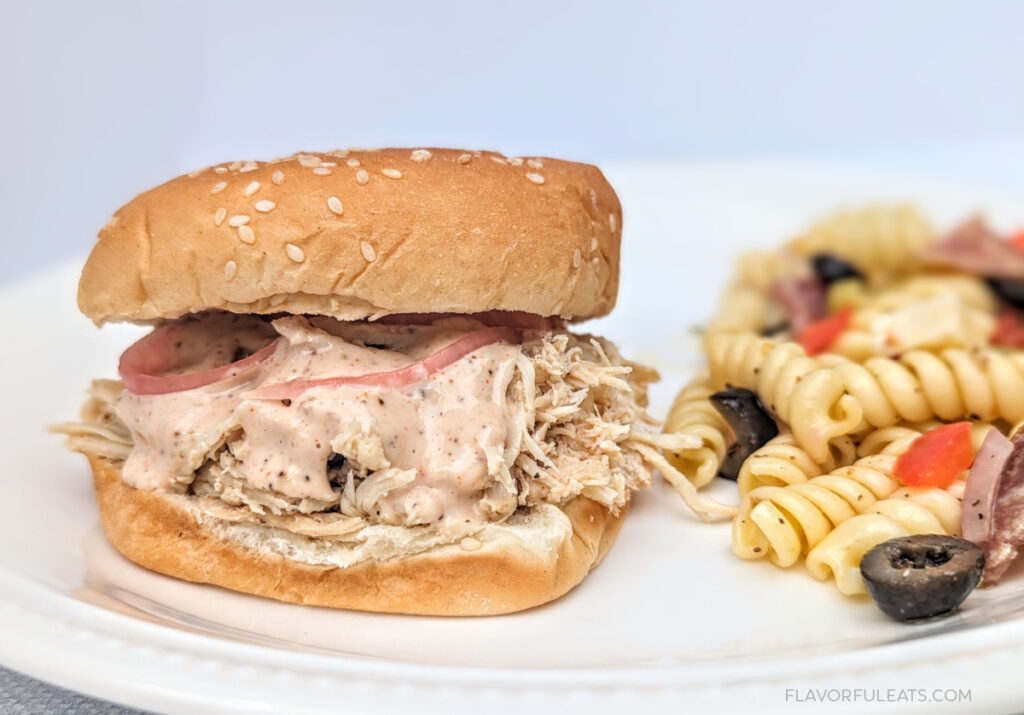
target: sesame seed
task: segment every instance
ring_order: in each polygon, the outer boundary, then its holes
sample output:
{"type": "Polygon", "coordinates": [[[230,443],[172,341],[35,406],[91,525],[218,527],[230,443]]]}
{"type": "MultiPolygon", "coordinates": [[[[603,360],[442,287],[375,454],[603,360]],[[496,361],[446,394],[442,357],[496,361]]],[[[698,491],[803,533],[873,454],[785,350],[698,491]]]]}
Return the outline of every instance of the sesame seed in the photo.
{"type": "Polygon", "coordinates": [[[389,178],[394,179],[401,179],[403,175],[401,171],[393,168],[385,168],[381,170],[381,174],[389,178]]]}
{"type": "Polygon", "coordinates": [[[597,250],[598,244],[598,240],[595,236],[591,240],[590,248],[591,252],[593,252],[597,250]]]}
{"type": "Polygon", "coordinates": [[[214,215],[214,219],[215,225],[219,227],[223,222],[225,218],[227,213],[225,208],[221,207],[222,208],[218,208],[214,215]]]}
{"type": "Polygon", "coordinates": [[[327,155],[332,156],[338,158],[344,158],[348,156],[349,150],[345,149],[343,150],[335,150],[326,152],[327,155]]]}
{"type": "Polygon", "coordinates": [[[600,266],[600,260],[598,256],[594,256],[592,259],[592,263],[595,269],[598,269],[600,266]]]}
{"type": "Polygon", "coordinates": [[[413,150],[410,156],[410,159],[415,162],[420,163],[424,162],[432,158],[432,153],[425,149],[416,149],[418,150],[413,150]]]}
{"type": "Polygon", "coordinates": [[[238,161],[235,161],[228,165],[229,170],[234,171],[238,170],[242,165],[242,162],[238,161]]]}
{"type": "Polygon", "coordinates": [[[271,179],[275,185],[279,185],[283,183],[285,179],[285,176],[283,172],[278,170],[272,174],[271,179]]]}
{"type": "Polygon", "coordinates": [[[314,155],[302,154],[298,154],[296,158],[297,162],[304,168],[314,168],[320,166],[321,162],[320,158],[314,155]]]}
{"type": "Polygon", "coordinates": [[[216,195],[222,191],[227,187],[227,182],[221,181],[212,187],[211,192],[212,195],[216,195]]]}
{"type": "Polygon", "coordinates": [[[232,259],[226,262],[224,269],[224,276],[225,280],[230,281],[234,278],[237,273],[237,265],[232,259]]]}
{"type": "Polygon", "coordinates": [[[260,182],[256,181],[253,181],[246,187],[243,193],[245,197],[250,197],[256,193],[260,188],[260,182]]]}
{"type": "Polygon", "coordinates": [[[304,261],[305,255],[301,248],[291,243],[287,243],[285,249],[287,254],[290,259],[296,263],[300,263],[304,261]]]}
{"type": "Polygon", "coordinates": [[[247,225],[242,225],[237,228],[239,239],[245,243],[250,244],[254,244],[256,239],[253,229],[247,225]]]}
{"type": "Polygon", "coordinates": [[[253,161],[245,161],[239,169],[239,173],[244,173],[255,170],[259,168],[257,163],[253,161]]]}
{"type": "Polygon", "coordinates": [[[526,164],[531,168],[538,169],[543,168],[543,164],[539,159],[527,159],[526,164]]]}
{"type": "Polygon", "coordinates": [[[359,160],[354,158],[349,158],[347,161],[347,166],[354,168],[359,167],[361,164],[359,160]]]}
{"type": "Polygon", "coordinates": [[[267,213],[271,211],[276,207],[276,203],[272,201],[268,200],[261,200],[254,203],[254,208],[258,211],[263,213],[267,213]]]}
{"type": "Polygon", "coordinates": [[[366,260],[370,262],[374,261],[376,257],[376,253],[373,247],[366,241],[362,241],[360,245],[362,254],[366,260]]]}
{"type": "Polygon", "coordinates": [[[270,298],[269,302],[271,306],[277,306],[285,302],[287,298],[287,294],[276,294],[270,298]]]}
{"type": "Polygon", "coordinates": [[[515,166],[522,166],[524,162],[523,158],[517,157],[513,158],[509,158],[508,161],[509,164],[515,166]]]}
{"type": "Polygon", "coordinates": [[[617,229],[617,216],[612,212],[609,216],[609,226],[612,232],[615,232],[617,229]]]}
{"type": "Polygon", "coordinates": [[[464,153],[458,157],[458,163],[464,165],[468,164],[472,160],[472,155],[468,153],[464,153]]]}
{"type": "Polygon", "coordinates": [[[250,217],[247,215],[234,215],[229,218],[228,222],[230,226],[235,227],[239,227],[248,224],[250,221],[250,217]]]}
{"type": "Polygon", "coordinates": [[[321,163],[321,167],[334,168],[338,166],[337,162],[331,161],[324,161],[322,162],[321,163]]]}
{"type": "Polygon", "coordinates": [[[201,169],[188,173],[187,177],[191,178],[195,178],[197,177],[207,170],[208,169],[201,169]]]}
{"type": "Polygon", "coordinates": [[[526,178],[530,181],[538,185],[544,184],[545,180],[542,175],[535,173],[531,172],[526,174],[526,178]]]}
{"type": "Polygon", "coordinates": [[[228,171],[227,167],[219,166],[214,168],[214,172],[217,174],[223,174],[228,172],[228,171]]]}
{"type": "Polygon", "coordinates": [[[335,196],[330,196],[327,201],[327,204],[330,211],[338,215],[342,215],[344,210],[343,205],[339,198],[335,196]]]}
{"type": "Polygon", "coordinates": [[[360,169],[355,176],[357,182],[361,185],[367,184],[369,180],[369,176],[367,171],[363,169],[360,169]]]}
{"type": "Polygon", "coordinates": [[[576,248],[573,253],[572,263],[574,268],[579,268],[582,262],[582,256],[580,250],[576,248]]]}
{"type": "Polygon", "coordinates": [[[332,173],[331,169],[322,167],[317,167],[312,170],[313,174],[321,176],[331,175],[332,173]]]}
{"type": "Polygon", "coordinates": [[[508,162],[502,157],[492,155],[492,156],[488,157],[493,161],[500,164],[507,165],[508,162]]]}

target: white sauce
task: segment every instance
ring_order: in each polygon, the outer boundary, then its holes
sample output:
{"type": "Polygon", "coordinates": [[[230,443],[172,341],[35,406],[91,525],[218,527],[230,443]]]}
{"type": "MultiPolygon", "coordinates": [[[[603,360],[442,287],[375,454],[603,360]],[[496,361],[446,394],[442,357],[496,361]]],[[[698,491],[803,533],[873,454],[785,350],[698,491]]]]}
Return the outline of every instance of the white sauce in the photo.
{"type": "MultiPolygon", "coordinates": [[[[271,358],[249,373],[202,388],[161,395],[135,395],[124,391],[114,407],[133,435],[134,447],[122,471],[126,483],[145,490],[184,491],[206,459],[227,440],[233,454],[232,473],[256,489],[272,491],[294,499],[338,501],[340,485],[331,483],[326,464],[333,453],[341,453],[351,464],[398,481],[376,504],[379,521],[393,524],[432,523],[443,521],[480,523],[493,519],[494,499],[515,509],[515,494],[495,493],[495,478],[488,468],[487,451],[506,455],[514,413],[506,395],[519,347],[497,342],[479,349],[420,383],[402,389],[353,386],[312,388],[291,401],[256,399],[250,394],[259,387],[295,379],[361,375],[400,368],[425,357],[482,326],[469,319],[448,319],[427,327],[344,324],[327,319],[292,316],[273,321],[273,328],[285,338],[271,358]]],[[[233,350],[231,338],[251,350],[267,339],[265,324],[255,318],[197,320],[190,327],[188,353],[199,356],[209,353],[195,348],[205,340],[224,356],[233,350]]],[[[207,358],[197,358],[197,365],[211,367],[207,358]]]]}

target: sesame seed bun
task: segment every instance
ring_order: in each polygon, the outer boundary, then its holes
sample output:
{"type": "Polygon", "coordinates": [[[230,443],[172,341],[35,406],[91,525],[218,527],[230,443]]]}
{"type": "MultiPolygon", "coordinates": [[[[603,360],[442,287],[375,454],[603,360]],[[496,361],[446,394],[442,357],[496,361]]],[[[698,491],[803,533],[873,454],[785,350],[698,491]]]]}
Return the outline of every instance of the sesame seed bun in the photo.
{"type": "Polygon", "coordinates": [[[442,149],[387,149],[303,154],[270,162],[235,162],[184,175],[137,197],[117,212],[102,231],[84,269],[79,288],[79,308],[95,322],[158,320],[215,308],[244,313],[306,313],[352,320],[397,313],[515,311],[580,320],[605,315],[615,306],[622,210],[614,192],[597,167],[547,158],[507,158],[499,154],[442,149]]]}
{"type": "Polygon", "coordinates": [[[283,550],[273,528],[253,525],[234,527],[202,513],[197,498],[135,489],[122,482],[119,463],[89,453],[102,523],[110,542],[128,559],[149,569],[184,580],[207,584],[299,604],[381,612],[448,616],[493,615],[526,609],[558,598],[579,583],[601,560],[619,533],[625,510],[616,516],[603,506],[581,496],[560,507],[546,506],[507,524],[488,524],[477,533],[472,551],[456,542],[383,560],[366,560],[344,568],[301,560],[314,553],[314,544],[305,553],[301,545],[283,550]]]}

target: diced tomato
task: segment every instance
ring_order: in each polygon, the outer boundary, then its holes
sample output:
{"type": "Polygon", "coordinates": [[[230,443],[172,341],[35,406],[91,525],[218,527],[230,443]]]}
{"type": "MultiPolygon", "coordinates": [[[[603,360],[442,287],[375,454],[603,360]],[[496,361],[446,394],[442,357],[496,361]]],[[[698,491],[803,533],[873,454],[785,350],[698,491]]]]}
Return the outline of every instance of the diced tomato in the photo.
{"type": "Polygon", "coordinates": [[[908,486],[946,488],[954,482],[958,474],[971,467],[975,454],[972,444],[970,422],[959,422],[940,427],[925,433],[914,441],[906,452],[897,459],[894,468],[894,476],[908,486]]]}
{"type": "Polygon", "coordinates": [[[1011,235],[1010,242],[1014,248],[1019,251],[1024,252],[1024,228],[1011,235]]]}
{"type": "Polygon", "coordinates": [[[990,341],[994,344],[1015,347],[1024,347],[1024,321],[1019,312],[1008,308],[1000,314],[993,334],[990,341]]]}
{"type": "Polygon", "coordinates": [[[809,356],[824,352],[848,326],[852,316],[852,307],[845,306],[836,313],[830,316],[816,321],[806,326],[797,336],[797,340],[809,356]]]}

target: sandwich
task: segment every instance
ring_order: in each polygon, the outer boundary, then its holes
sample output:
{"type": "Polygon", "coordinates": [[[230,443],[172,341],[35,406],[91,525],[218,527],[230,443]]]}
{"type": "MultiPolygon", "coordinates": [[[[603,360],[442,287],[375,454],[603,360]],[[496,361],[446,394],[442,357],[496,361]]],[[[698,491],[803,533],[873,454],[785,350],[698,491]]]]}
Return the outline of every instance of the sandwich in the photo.
{"type": "Polygon", "coordinates": [[[645,410],[647,386],[658,374],[623,358],[610,341],[569,330],[574,322],[605,315],[614,307],[618,285],[621,208],[614,192],[597,167],[545,158],[508,158],[496,153],[434,149],[302,153],[275,161],[226,163],[177,178],[134,198],[102,229],[80,277],[79,309],[96,324],[125,320],[153,328],[119,358],[119,379],[94,380],[78,422],[61,425],[72,449],[89,457],[103,530],[114,547],[134,563],[169,576],[294,603],[369,611],[443,615],[477,615],[513,612],[554,600],[576,586],[603,557],[618,534],[634,491],[648,486],[666,440],[645,410]]]}

